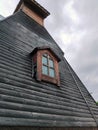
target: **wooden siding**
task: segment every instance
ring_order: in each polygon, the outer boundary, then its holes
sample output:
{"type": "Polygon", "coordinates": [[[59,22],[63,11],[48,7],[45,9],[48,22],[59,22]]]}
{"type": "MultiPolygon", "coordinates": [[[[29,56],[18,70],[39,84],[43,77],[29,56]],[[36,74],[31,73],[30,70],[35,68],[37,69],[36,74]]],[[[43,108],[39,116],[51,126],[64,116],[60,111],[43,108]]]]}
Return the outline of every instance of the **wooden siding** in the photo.
{"type": "Polygon", "coordinates": [[[20,11],[13,16],[7,19],[0,23],[0,125],[13,126],[28,126],[57,127],[79,127],[77,126],[84,127],[93,127],[97,126],[98,120],[98,107],[89,93],[78,77],[67,62],[63,55],[62,51],[48,33],[45,28],[41,26],[34,21],[25,14],[20,11]],[[60,76],[60,81],[61,85],[59,88],[55,85],[43,82],[38,82],[32,78],[32,59],[29,55],[36,46],[43,46],[45,45],[50,46],[54,50],[56,54],[60,56],[61,60],[59,64],[60,76]],[[82,96],[81,91],[83,94],[82,96]],[[87,102],[89,105],[88,107],[87,102]]]}

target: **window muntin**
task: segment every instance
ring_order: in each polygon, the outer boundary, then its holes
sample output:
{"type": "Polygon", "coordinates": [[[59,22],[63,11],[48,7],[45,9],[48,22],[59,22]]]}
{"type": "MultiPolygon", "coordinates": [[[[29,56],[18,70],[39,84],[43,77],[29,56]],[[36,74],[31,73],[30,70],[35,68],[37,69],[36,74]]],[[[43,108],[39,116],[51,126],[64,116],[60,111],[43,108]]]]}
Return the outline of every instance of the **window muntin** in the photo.
{"type": "Polygon", "coordinates": [[[44,74],[50,77],[54,78],[55,76],[54,62],[51,57],[47,54],[44,54],[42,57],[42,74],[44,74]]]}

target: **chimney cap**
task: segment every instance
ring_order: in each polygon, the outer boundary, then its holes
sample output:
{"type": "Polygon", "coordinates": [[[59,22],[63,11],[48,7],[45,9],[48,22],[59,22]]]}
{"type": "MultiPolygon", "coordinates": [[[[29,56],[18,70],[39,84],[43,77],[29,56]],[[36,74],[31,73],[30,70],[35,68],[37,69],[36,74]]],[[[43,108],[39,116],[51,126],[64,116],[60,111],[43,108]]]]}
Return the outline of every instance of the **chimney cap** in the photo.
{"type": "Polygon", "coordinates": [[[17,12],[17,11],[21,5],[23,3],[30,6],[31,9],[35,11],[44,18],[45,18],[51,14],[43,7],[37,2],[34,0],[20,0],[20,1],[15,10],[14,13],[17,12]]]}

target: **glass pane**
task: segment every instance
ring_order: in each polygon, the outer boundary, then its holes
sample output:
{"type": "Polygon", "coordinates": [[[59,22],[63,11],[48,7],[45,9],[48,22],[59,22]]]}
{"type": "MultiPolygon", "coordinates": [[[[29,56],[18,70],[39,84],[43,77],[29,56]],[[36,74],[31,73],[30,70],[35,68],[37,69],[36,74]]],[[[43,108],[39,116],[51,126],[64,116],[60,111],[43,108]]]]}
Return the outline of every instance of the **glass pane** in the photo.
{"type": "Polygon", "coordinates": [[[48,60],[46,56],[45,58],[43,55],[42,59],[42,63],[46,65],[48,64],[48,60]]]}
{"type": "Polygon", "coordinates": [[[46,66],[42,66],[42,73],[46,75],[48,75],[48,67],[46,66]]]}
{"type": "Polygon", "coordinates": [[[49,69],[49,76],[51,77],[55,77],[55,74],[54,69],[49,69]]]}
{"type": "Polygon", "coordinates": [[[54,67],[53,60],[49,59],[49,67],[54,67]]]}

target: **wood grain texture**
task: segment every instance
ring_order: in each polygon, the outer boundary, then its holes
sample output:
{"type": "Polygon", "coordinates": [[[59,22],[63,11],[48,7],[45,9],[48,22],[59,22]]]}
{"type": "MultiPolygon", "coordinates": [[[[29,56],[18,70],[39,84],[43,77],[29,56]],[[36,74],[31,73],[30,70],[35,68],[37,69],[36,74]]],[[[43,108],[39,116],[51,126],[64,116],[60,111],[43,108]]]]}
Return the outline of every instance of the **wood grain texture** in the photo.
{"type": "Polygon", "coordinates": [[[38,15],[33,11],[31,10],[26,6],[25,5],[22,9],[24,13],[25,13],[30,17],[36,21],[38,23],[43,26],[44,26],[44,22],[43,18],[38,15]]]}

